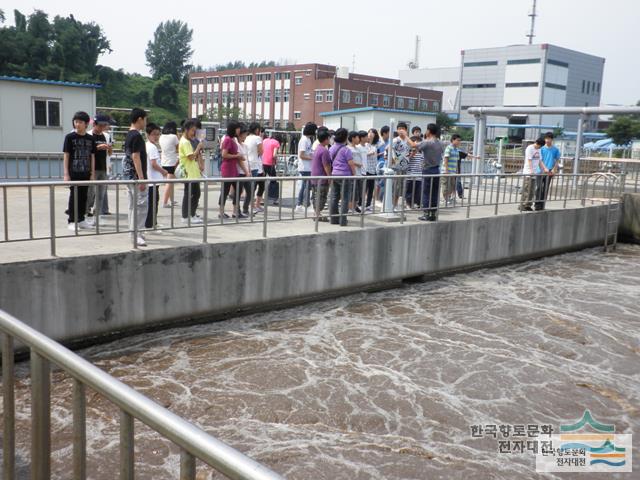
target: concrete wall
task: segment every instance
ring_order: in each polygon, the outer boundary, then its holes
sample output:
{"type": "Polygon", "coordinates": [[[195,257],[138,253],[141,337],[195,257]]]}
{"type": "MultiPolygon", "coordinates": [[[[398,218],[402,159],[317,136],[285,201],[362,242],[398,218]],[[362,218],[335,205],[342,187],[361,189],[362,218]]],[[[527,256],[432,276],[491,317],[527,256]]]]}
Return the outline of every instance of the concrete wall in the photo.
{"type": "Polygon", "coordinates": [[[636,243],[640,243],[640,194],[624,194],[623,197],[622,213],[620,221],[619,238],[623,241],[636,243]]]}
{"type": "Polygon", "coordinates": [[[155,250],[126,252],[116,255],[92,256],[0,265],[0,307],[55,339],[69,340],[162,323],[237,311],[248,307],[272,307],[282,303],[334,293],[342,294],[391,281],[424,275],[437,274],[526,259],[602,244],[606,218],[606,207],[591,207],[582,209],[555,211],[426,224],[399,225],[347,230],[331,233],[155,250]]]}

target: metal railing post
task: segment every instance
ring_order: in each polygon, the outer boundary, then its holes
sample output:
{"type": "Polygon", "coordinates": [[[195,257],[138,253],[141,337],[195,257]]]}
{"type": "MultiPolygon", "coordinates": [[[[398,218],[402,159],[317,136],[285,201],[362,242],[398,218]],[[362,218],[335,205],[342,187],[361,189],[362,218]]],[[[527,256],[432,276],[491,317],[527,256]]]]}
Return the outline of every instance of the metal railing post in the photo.
{"type": "Polygon", "coordinates": [[[78,380],[73,378],[73,476],[74,480],[84,480],[86,477],[86,405],[85,386],[78,380]]]}
{"type": "Polygon", "coordinates": [[[5,241],[9,241],[8,219],[8,204],[7,187],[3,185],[3,209],[4,231],[4,237],[5,241]]]}
{"type": "MultiPolygon", "coordinates": [[[[138,236],[138,207],[137,209],[139,191],[138,187],[138,183],[135,179],[133,182],[133,187],[130,191],[132,190],[132,196],[131,194],[133,205],[133,225],[132,236],[133,248],[136,249],[138,248],[137,240],[138,236]]],[[[132,187],[129,184],[128,188],[132,187]]]]}
{"type": "Polygon", "coordinates": [[[51,256],[56,257],[56,243],[55,220],[55,186],[50,184],[49,190],[50,212],[50,250],[51,256]]]}
{"type": "Polygon", "coordinates": [[[120,410],[120,480],[134,480],[134,420],[132,416],[123,410],[120,410]]]}
{"type": "Polygon", "coordinates": [[[495,206],[494,215],[498,215],[498,211],[500,198],[500,188],[501,178],[499,174],[498,176],[498,181],[496,189],[496,201],[495,206]]]}
{"type": "Polygon", "coordinates": [[[208,187],[209,183],[207,179],[205,179],[204,184],[203,215],[203,243],[207,243],[208,239],[207,237],[208,233],[208,187]]]}
{"type": "Polygon", "coordinates": [[[46,480],[50,478],[50,462],[51,446],[50,437],[51,433],[50,424],[50,370],[49,361],[31,348],[31,455],[31,480],[46,480]]]}
{"type": "Polygon", "coordinates": [[[195,480],[196,476],[196,466],[195,457],[183,449],[181,449],[180,456],[180,480],[195,480]]]}
{"type": "Polygon", "coordinates": [[[8,334],[2,333],[2,375],[3,397],[3,478],[10,480],[15,479],[15,396],[14,357],[13,338],[8,334]]]}

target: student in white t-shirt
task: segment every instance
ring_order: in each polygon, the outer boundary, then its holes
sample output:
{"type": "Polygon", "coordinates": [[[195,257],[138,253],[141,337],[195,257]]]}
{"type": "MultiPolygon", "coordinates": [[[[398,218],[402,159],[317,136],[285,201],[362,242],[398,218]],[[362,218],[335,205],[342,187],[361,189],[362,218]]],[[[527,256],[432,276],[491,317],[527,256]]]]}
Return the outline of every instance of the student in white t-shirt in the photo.
{"type": "MultiPolygon", "coordinates": [[[[243,143],[246,146],[250,172],[252,177],[264,177],[264,171],[262,163],[262,156],[263,150],[262,139],[260,135],[261,131],[261,125],[255,122],[249,125],[249,134],[243,143]]],[[[263,211],[262,206],[262,200],[265,188],[265,181],[252,182],[251,191],[252,207],[255,214],[263,211]]]]}
{"type": "MultiPolygon", "coordinates": [[[[147,179],[160,182],[166,178],[169,173],[161,165],[161,157],[157,146],[160,136],[160,127],[152,123],[148,123],[146,128],[147,138],[146,146],[147,160],[147,179]]],[[[157,212],[160,199],[159,192],[160,184],[148,184],[148,206],[145,227],[150,229],[157,225],[157,212]]]]}
{"type": "MultiPolygon", "coordinates": [[[[307,123],[303,129],[301,138],[298,144],[298,172],[300,176],[311,176],[311,166],[313,155],[312,147],[313,145],[313,138],[316,134],[317,129],[317,125],[313,123],[307,123]]],[[[298,194],[296,212],[303,212],[305,207],[310,208],[310,196],[309,181],[301,181],[301,186],[298,194]]]]}
{"type": "Polygon", "coordinates": [[[538,176],[540,172],[540,168],[541,154],[540,150],[545,144],[544,138],[538,138],[534,144],[528,146],[525,151],[525,158],[523,170],[523,178],[521,202],[519,208],[520,211],[532,211],[533,200],[538,187],[538,176]]]}
{"type": "MultiPolygon", "coordinates": [[[[177,135],[177,124],[171,120],[165,124],[162,130],[162,134],[159,139],[159,143],[161,152],[161,165],[167,172],[167,178],[171,179],[175,178],[174,173],[179,161],[178,154],[179,139],[177,135]]],[[[177,206],[177,202],[173,201],[173,184],[169,183],[165,187],[162,204],[164,208],[171,208],[172,204],[177,206]]]]}

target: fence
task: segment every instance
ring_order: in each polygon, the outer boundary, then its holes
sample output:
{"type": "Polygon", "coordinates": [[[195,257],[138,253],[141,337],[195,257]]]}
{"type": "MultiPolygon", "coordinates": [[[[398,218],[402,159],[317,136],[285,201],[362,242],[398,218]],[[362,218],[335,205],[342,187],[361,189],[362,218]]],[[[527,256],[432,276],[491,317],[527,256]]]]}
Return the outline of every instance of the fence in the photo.
{"type": "MultiPolygon", "coordinates": [[[[129,209],[121,216],[128,186],[144,184],[155,187],[172,183],[184,184],[188,197],[197,184],[202,192],[202,217],[194,219],[189,215],[180,221],[173,202],[168,209],[159,208],[159,219],[169,225],[154,223],[151,231],[200,229],[203,242],[208,242],[209,229],[238,224],[260,224],[263,237],[267,237],[271,223],[312,219],[317,233],[320,222],[356,220],[361,227],[378,214],[395,215],[400,222],[405,221],[407,214],[435,210],[456,212],[463,218],[469,218],[473,209],[483,209],[484,214],[497,215],[501,207],[520,205],[523,186],[532,177],[515,174],[462,174],[449,175],[338,177],[274,177],[248,178],[204,178],[199,180],[133,181],[116,180],[89,182],[11,182],[0,184],[3,220],[2,224],[3,234],[1,243],[49,240],[50,255],[55,256],[57,242],[66,238],[98,235],[131,234],[135,249],[139,231],[135,220],[132,229],[120,216],[128,218],[129,209]],[[94,187],[101,185],[111,188],[109,203],[116,208],[111,220],[96,215],[94,224],[89,226],[73,223],[71,233],[61,215],[65,207],[74,209],[73,218],[79,219],[87,207],[78,204],[78,195],[71,196],[76,201],[69,207],[66,193],[69,188],[94,187]],[[219,206],[222,188],[225,182],[233,189],[232,202],[239,206],[236,212],[240,213],[241,192],[254,189],[258,183],[265,181],[265,192],[277,191],[277,196],[269,200],[265,193],[264,211],[249,209],[247,217],[228,218],[219,206]],[[329,205],[320,205],[322,195],[314,195],[312,203],[304,209],[296,208],[297,198],[296,183],[309,182],[342,182],[340,210],[336,199],[333,209],[327,214],[319,213],[329,205]],[[378,207],[386,188],[393,191],[398,200],[394,209],[390,199],[378,207]],[[441,198],[440,183],[448,191],[448,199],[441,198]],[[345,195],[351,201],[348,209],[345,195]],[[366,197],[372,200],[369,206],[365,201],[366,197]],[[247,181],[252,185],[245,189],[247,181]]],[[[580,206],[587,202],[617,202],[620,190],[624,189],[625,175],[613,175],[617,182],[614,190],[609,179],[596,185],[591,174],[561,174],[550,179],[544,201],[565,209],[570,202],[580,206]]],[[[155,195],[149,208],[156,210],[158,206],[155,195]]],[[[137,203],[133,203],[133,219],[138,217],[137,203]]]]}
{"type": "Polygon", "coordinates": [[[4,425],[3,444],[3,478],[7,480],[16,478],[15,462],[14,339],[20,342],[30,349],[31,367],[31,479],[46,480],[51,477],[50,459],[51,455],[51,411],[50,404],[51,364],[60,368],[73,378],[72,408],[73,412],[73,480],[84,480],[87,474],[86,463],[86,404],[85,387],[90,388],[115,404],[120,410],[120,478],[124,480],[134,480],[134,420],[139,420],[180,447],[180,480],[192,480],[196,479],[196,458],[232,479],[257,480],[278,480],[282,477],[230,447],[124,384],[71,351],[8,314],[0,310],[0,330],[2,338],[3,421],[4,425]]]}

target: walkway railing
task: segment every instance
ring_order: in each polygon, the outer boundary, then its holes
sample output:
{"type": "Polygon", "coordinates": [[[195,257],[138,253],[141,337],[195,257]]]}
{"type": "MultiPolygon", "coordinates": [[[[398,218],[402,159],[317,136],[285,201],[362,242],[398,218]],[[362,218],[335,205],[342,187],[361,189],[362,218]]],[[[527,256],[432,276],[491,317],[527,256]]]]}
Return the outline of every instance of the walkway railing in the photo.
{"type": "MultiPolygon", "coordinates": [[[[316,233],[322,221],[355,220],[360,227],[365,227],[365,220],[376,218],[380,214],[393,216],[402,223],[410,213],[419,213],[425,210],[460,211],[469,219],[473,209],[484,208],[485,214],[497,215],[500,208],[519,206],[524,182],[529,176],[517,174],[410,175],[339,177],[278,177],[204,178],[197,180],[130,181],[34,182],[18,182],[0,183],[2,222],[3,235],[0,243],[48,240],[50,244],[50,254],[55,257],[57,240],[94,235],[132,234],[133,248],[137,248],[136,239],[139,233],[136,221],[129,222],[126,195],[128,186],[144,184],[155,187],[170,184],[183,184],[188,191],[199,187],[203,195],[200,204],[201,218],[196,220],[189,216],[183,220],[172,203],[170,209],[158,208],[157,197],[153,197],[148,209],[158,209],[160,219],[165,225],[154,223],[150,231],[197,229],[201,231],[202,243],[207,243],[209,229],[241,224],[258,224],[262,226],[262,237],[266,238],[272,223],[312,219],[316,233]],[[113,211],[111,217],[96,216],[94,224],[84,230],[76,224],[70,233],[63,211],[68,208],[67,193],[68,188],[76,189],[83,187],[109,186],[111,192],[109,202],[113,211]],[[342,180],[342,199],[348,191],[349,211],[328,212],[317,215],[313,211],[322,211],[321,195],[315,195],[306,208],[296,208],[299,186],[304,182],[333,182],[342,180]],[[233,189],[232,200],[226,202],[240,205],[242,192],[252,191],[261,182],[265,183],[264,211],[255,211],[251,207],[246,218],[227,218],[218,205],[224,183],[231,184],[233,189]],[[387,185],[399,199],[394,208],[389,201],[381,205],[380,196],[376,192],[368,210],[366,199],[361,202],[362,208],[355,211],[361,197],[365,199],[375,190],[384,191],[387,185]],[[443,190],[449,190],[450,196],[446,201],[442,197],[443,190]],[[278,192],[275,198],[267,198],[270,191],[278,192]]],[[[608,203],[611,196],[616,203],[626,180],[624,175],[619,175],[618,188],[612,190],[606,182],[586,189],[594,178],[589,174],[564,174],[554,176],[548,183],[545,202],[565,208],[574,200],[577,207],[595,202],[608,203]]],[[[87,207],[79,204],[76,193],[72,207],[76,219],[87,207]]],[[[134,201],[132,218],[138,219],[138,206],[134,201]]],[[[330,197],[325,206],[329,210],[330,197]]]]}
{"type": "Polygon", "coordinates": [[[3,418],[4,425],[3,442],[3,479],[10,480],[16,478],[15,459],[14,341],[18,340],[30,349],[31,366],[31,479],[44,480],[51,478],[51,417],[50,404],[51,364],[56,365],[73,378],[73,476],[73,480],[83,480],[87,477],[86,424],[86,403],[85,388],[88,387],[112,402],[120,409],[120,466],[119,479],[124,480],[134,480],[134,457],[135,431],[134,420],[139,420],[180,447],[180,480],[192,480],[196,479],[196,459],[200,460],[231,479],[258,480],[282,480],[282,477],[220,441],[126,385],[69,350],[10,315],[0,310],[0,325],[2,354],[3,418]]]}

